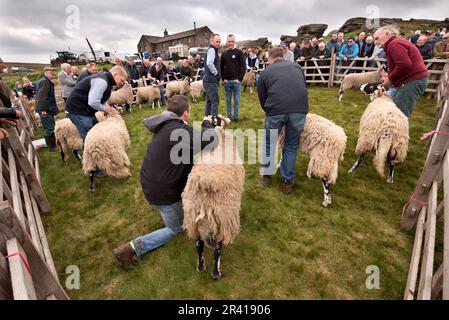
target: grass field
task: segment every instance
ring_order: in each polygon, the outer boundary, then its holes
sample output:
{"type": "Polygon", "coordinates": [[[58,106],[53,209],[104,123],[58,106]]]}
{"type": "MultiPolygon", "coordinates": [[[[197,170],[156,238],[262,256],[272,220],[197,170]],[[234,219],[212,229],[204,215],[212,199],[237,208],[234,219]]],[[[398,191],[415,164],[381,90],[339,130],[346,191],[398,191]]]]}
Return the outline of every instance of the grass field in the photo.
{"type": "MultiPolygon", "coordinates": [[[[348,137],[347,150],[334,191],[332,208],[321,208],[322,188],[319,179],[308,180],[305,175],[307,159],[301,155],[297,164],[297,187],[289,197],[281,193],[281,178],[277,177],[272,187],[266,189],[258,182],[258,165],[246,165],[246,181],[241,210],[241,232],[233,246],[223,249],[222,264],[223,278],[219,281],[211,281],[212,250],[206,252],[207,273],[196,273],[194,242],[181,235],[165,246],[146,255],[137,267],[127,273],[120,269],[112,253],[113,249],[122,243],[161,227],[163,223],[157,211],[149,207],[144,199],[139,182],[139,172],[151,135],[142,124],[143,119],[160,112],[146,106],[141,110],[134,108],[132,113],[124,115],[131,138],[131,145],[128,152],[132,165],[132,177],[124,180],[110,178],[96,179],[96,192],[92,194],[88,192],[88,178],[82,175],[81,164],[72,157],[64,166],[58,153],[40,152],[43,185],[53,209],[52,213],[43,217],[49,242],[62,284],[68,276],[65,272],[67,265],[77,265],[81,273],[81,286],[79,290],[67,290],[72,299],[402,299],[414,236],[400,231],[401,209],[412,191],[421,172],[426,153],[425,143],[418,139],[422,133],[429,130],[433,124],[434,100],[421,99],[410,120],[410,147],[407,162],[397,167],[395,184],[389,185],[376,174],[370,159],[352,176],[346,173],[353,163],[359,120],[369,99],[356,90],[349,92],[342,103],[337,102],[337,88],[312,87],[309,91],[311,111],[332,120],[344,128],[348,137]],[[368,275],[365,271],[371,264],[380,268],[380,290],[368,290],[364,284],[368,275]]],[[[257,94],[242,93],[240,123],[230,127],[263,129],[263,113],[258,103],[257,94]]],[[[204,101],[192,105],[192,120],[202,119],[204,101]]],[[[225,112],[223,92],[221,88],[221,113],[225,112]]]]}

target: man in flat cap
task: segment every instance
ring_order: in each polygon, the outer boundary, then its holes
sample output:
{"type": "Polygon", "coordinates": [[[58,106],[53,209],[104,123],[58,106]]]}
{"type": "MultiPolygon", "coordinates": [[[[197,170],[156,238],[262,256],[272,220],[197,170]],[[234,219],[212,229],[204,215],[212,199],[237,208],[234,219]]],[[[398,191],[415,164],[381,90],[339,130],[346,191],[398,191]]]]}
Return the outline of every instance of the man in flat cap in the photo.
{"type": "Polygon", "coordinates": [[[44,76],[36,82],[36,112],[39,114],[42,125],[44,129],[44,137],[49,151],[52,152],[58,151],[54,132],[55,124],[54,116],[58,114],[59,111],[57,106],[54,87],[52,80],[56,78],[56,69],[51,67],[44,67],[44,76]]]}

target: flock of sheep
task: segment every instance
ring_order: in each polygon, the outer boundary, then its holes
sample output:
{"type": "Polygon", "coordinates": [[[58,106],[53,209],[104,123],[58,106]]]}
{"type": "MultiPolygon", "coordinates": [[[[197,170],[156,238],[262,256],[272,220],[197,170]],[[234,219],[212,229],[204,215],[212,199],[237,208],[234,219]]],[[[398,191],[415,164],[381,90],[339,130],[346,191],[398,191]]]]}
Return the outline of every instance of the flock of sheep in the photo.
{"type": "MultiPolygon", "coordinates": [[[[214,247],[214,267],[212,273],[214,280],[221,277],[220,262],[222,245],[227,245],[233,242],[240,229],[239,213],[245,178],[245,170],[236,150],[235,137],[224,129],[226,121],[222,121],[223,127],[215,127],[220,142],[211,150],[203,151],[199,160],[193,167],[182,195],[184,210],[184,228],[188,236],[196,240],[199,272],[205,270],[203,250],[205,244],[214,247]],[[232,163],[222,161],[224,152],[234,156],[232,163]]],[[[349,172],[353,173],[368,153],[374,153],[374,165],[378,173],[384,178],[384,167],[387,162],[390,169],[387,181],[392,184],[394,165],[404,161],[407,154],[409,138],[408,128],[408,120],[396,106],[380,84],[371,94],[371,99],[360,121],[359,134],[356,150],[359,158],[349,172]]],[[[323,117],[315,114],[308,114],[304,130],[299,143],[299,150],[310,158],[306,175],[320,178],[323,184],[324,194],[323,206],[327,207],[332,203],[331,194],[331,185],[336,183],[340,164],[345,153],[347,138],[343,128],[323,117]]],[[[130,144],[128,131],[118,109],[114,113],[106,116],[97,113],[98,124],[91,129],[86,138],[82,160],[84,173],[90,176],[90,191],[94,190],[93,181],[95,171],[99,169],[105,171],[107,175],[120,178],[130,176],[130,162],[125,150],[130,144]]],[[[55,131],[63,161],[67,160],[69,154],[73,151],[77,157],[82,159],[78,152],[84,145],[70,119],[57,120],[55,131]]],[[[191,81],[187,78],[183,80],[168,83],[166,89],[167,97],[177,94],[185,94],[189,91],[194,101],[203,94],[202,81],[191,81]]],[[[340,92],[340,100],[345,90],[370,82],[380,82],[383,72],[379,71],[347,75],[342,82],[340,92]]],[[[150,102],[153,107],[160,98],[159,84],[137,87],[135,101],[139,105],[146,101],[150,102]]],[[[128,83],[113,92],[109,100],[110,104],[120,105],[134,101],[133,90],[128,83]]],[[[248,72],[251,82],[244,82],[249,86],[254,83],[255,73],[248,72]]],[[[278,146],[282,149],[283,143],[283,132],[281,132],[278,146]]]]}

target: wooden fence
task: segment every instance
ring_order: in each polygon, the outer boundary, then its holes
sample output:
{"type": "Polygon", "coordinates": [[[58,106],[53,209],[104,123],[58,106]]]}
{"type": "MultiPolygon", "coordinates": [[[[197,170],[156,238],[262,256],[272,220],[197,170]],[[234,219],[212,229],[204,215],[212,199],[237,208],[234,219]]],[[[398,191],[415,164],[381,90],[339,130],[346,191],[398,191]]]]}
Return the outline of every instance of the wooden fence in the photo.
{"type": "MultiPolygon", "coordinates": [[[[358,58],[351,60],[347,66],[340,65],[340,61],[336,55],[332,55],[332,58],[320,60],[314,59],[305,61],[303,67],[307,83],[312,84],[322,84],[331,87],[335,85],[339,85],[345,76],[350,72],[354,72],[363,73],[377,70],[382,67],[383,64],[386,64],[386,59],[376,58],[377,59],[363,58],[358,58]]],[[[436,93],[444,75],[444,67],[449,65],[449,59],[432,59],[424,61],[429,71],[429,83],[426,92],[431,93],[436,93]]]]}
{"type": "Polygon", "coordinates": [[[414,244],[404,298],[408,300],[417,299],[424,300],[435,299],[441,296],[445,300],[449,300],[449,110],[448,106],[449,100],[449,65],[445,65],[442,81],[437,92],[437,119],[435,129],[422,137],[432,137],[429,147],[429,153],[421,176],[414,192],[404,207],[402,228],[409,231],[416,226],[414,244]],[[437,229],[440,219],[443,225],[443,262],[435,269],[435,249],[437,229]],[[442,199],[438,199],[439,189],[443,186],[442,199]],[[417,291],[416,288],[419,277],[419,282],[417,291]]]}
{"type": "Polygon", "coordinates": [[[8,128],[8,137],[0,141],[1,156],[0,167],[2,178],[0,186],[0,299],[18,299],[22,300],[35,299],[69,299],[58,281],[57,274],[49,248],[41,218],[41,212],[49,212],[51,208],[41,185],[38,154],[32,143],[34,136],[35,122],[26,100],[15,100],[13,104],[25,114],[18,122],[17,127],[8,128]]]}

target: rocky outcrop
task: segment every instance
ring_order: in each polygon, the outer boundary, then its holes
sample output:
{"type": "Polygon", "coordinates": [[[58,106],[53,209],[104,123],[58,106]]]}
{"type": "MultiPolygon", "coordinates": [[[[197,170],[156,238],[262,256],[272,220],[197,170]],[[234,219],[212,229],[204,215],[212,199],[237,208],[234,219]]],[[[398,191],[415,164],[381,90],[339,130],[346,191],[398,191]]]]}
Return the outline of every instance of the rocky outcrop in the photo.
{"type": "MultiPolygon", "coordinates": [[[[394,25],[401,29],[435,29],[442,27],[449,27],[449,18],[447,18],[443,21],[424,19],[416,19],[404,20],[400,18],[379,18],[379,26],[394,25]]],[[[340,31],[346,33],[365,31],[371,32],[374,30],[369,28],[366,24],[367,19],[363,17],[350,18],[352,19],[347,20],[339,30],[340,31]]]]}
{"type": "Polygon", "coordinates": [[[318,38],[322,37],[325,31],[328,27],[328,25],[326,24],[307,24],[309,25],[304,25],[299,27],[297,30],[297,35],[295,36],[283,35],[279,38],[283,41],[290,43],[291,42],[295,42],[298,44],[304,40],[314,38],[312,37],[316,37],[318,38]]]}
{"type": "Polygon", "coordinates": [[[269,39],[267,38],[258,38],[260,39],[253,40],[249,40],[237,41],[236,44],[238,48],[253,48],[258,47],[263,49],[263,50],[267,49],[271,46],[271,42],[267,40],[269,39]]]}

